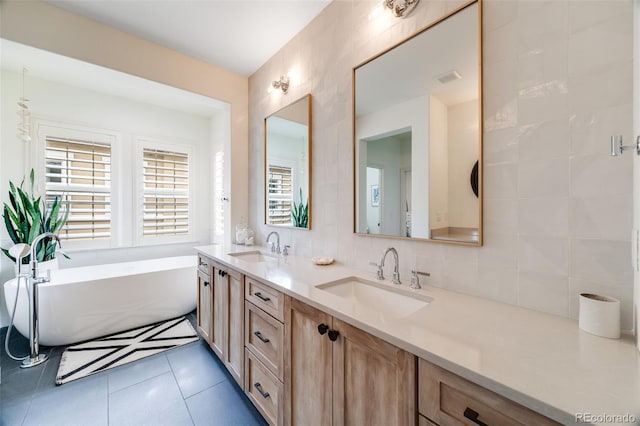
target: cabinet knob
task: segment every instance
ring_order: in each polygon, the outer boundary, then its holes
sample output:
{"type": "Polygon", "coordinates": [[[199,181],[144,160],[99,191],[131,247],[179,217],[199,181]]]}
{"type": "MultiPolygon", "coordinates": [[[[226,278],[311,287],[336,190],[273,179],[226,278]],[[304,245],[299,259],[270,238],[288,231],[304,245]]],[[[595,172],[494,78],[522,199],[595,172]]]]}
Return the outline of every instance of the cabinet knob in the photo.
{"type": "Polygon", "coordinates": [[[265,392],[262,388],[260,383],[258,382],[257,382],[253,384],[255,385],[254,386],[262,396],[263,398],[267,398],[271,395],[267,392],[265,392]]]}
{"type": "Polygon", "coordinates": [[[205,287],[209,285],[209,282],[208,281],[204,281],[203,284],[205,287]]]}
{"type": "Polygon", "coordinates": [[[318,325],[317,328],[320,335],[324,335],[329,330],[329,326],[323,323],[322,323],[318,325]]]}
{"type": "Polygon", "coordinates": [[[479,413],[472,409],[468,407],[467,406],[464,412],[464,417],[470,420],[476,424],[480,426],[487,426],[489,425],[485,423],[478,419],[479,415],[479,413]]]}
{"type": "Polygon", "coordinates": [[[340,333],[336,330],[329,330],[328,332],[328,336],[331,341],[336,341],[340,333]]]}
{"type": "Polygon", "coordinates": [[[227,274],[227,272],[223,270],[219,270],[219,275],[222,275],[220,276],[225,277],[227,274]]]}

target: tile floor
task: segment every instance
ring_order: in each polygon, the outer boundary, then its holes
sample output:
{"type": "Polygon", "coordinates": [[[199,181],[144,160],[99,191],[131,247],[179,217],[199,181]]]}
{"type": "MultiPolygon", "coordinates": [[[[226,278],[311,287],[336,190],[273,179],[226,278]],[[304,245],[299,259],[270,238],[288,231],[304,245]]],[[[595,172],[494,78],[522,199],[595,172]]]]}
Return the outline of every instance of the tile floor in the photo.
{"type": "MultiPolygon", "coordinates": [[[[2,341],[0,399],[0,426],[54,426],[87,426],[91,425],[130,426],[148,425],[152,426],[209,425],[266,425],[264,421],[205,342],[201,340],[178,348],[59,386],[55,386],[55,376],[64,347],[42,348],[41,353],[48,353],[51,359],[44,364],[27,370],[19,368],[19,363],[10,359],[4,352],[4,341],[5,327],[0,334],[2,341]]],[[[17,333],[12,332],[11,339],[12,352],[17,355],[28,353],[28,341],[17,333]]],[[[189,317],[193,324],[195,317],[192,312],[189,317]]]]}

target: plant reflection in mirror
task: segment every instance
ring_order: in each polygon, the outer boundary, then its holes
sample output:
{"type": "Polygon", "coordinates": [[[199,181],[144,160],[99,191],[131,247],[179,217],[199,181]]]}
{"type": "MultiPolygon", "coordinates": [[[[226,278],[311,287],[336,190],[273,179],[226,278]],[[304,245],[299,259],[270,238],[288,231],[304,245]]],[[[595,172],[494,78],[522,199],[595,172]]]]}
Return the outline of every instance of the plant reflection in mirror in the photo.
{"type": "Polygon", "coordinates": [[[292,216],[293,226],[295,227],[308,228],[308,198],[306,203],[303,204],[302,200],[303,200],[302,188],[300,188],[300,204],[293,203],[292,212],[292,216]]]}

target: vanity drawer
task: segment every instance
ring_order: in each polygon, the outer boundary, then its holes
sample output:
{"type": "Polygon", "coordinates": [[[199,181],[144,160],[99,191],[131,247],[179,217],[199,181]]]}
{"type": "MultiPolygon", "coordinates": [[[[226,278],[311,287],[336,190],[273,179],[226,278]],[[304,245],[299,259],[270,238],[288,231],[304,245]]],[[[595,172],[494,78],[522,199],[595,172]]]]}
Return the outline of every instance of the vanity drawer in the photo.
{"type": "Polygon", "coordinates": [[[438,426],[425,417],[421,415],[419,415],[418,418],[418,426],[438,426]]]}
{"type": "Polygon", "coordinates": [[[251,351],[245,348],[245,391],[250,399],[258,409],[270,425],[279,425],[283,424],[283,417],[284,409],[283,405],[284,395],[284,386],[255,356],[251,351]]]}
{"type": "Polygon", "coordinates": [[[246,279],[245,292],[245,298],[256,306],[263,310],[281,322],[284,322],[284,294],[258,281],[247,277],[246,279]]]}
{"type": "Polygon", "coordinates": [[[198,270],[203,273],[210,275],[211,274],[210,270],[212,263],[212,261],[208,258],[207,257],[202,255],[203,254],[198,254],[198,270]]]}
{"type": "Polygon", "coordinates": [[[284,325],[267,314],[248,301],[245,305],[245,345],[271,372],[281,380],[283,380],[284,349],[283,345],[284,339],[284,325]]]}
{"type": "Polygon", "coordinates": [[[558,425],[558,423],[462,378],[439,367],[420,359],[418,368],[419,372],[419,387],[418,396],[420,413],[442,426],[466,424],[471,425],[477,424],[498,425],[558,425]]]}

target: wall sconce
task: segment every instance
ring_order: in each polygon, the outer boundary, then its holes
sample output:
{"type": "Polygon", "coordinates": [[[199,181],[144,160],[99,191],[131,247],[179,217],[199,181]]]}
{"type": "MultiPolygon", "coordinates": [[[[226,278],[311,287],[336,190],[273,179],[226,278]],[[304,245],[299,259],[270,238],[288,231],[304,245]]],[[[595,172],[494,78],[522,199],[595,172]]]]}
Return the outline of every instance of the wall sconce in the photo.
{"type": "Polygon", "coordinates": [[[288,90],[290,82],[289,76],[285,75],[281,75],[279,80],[276,80],[272,82],[272,87],[275,89],[281,89],[284,94],[286,94],[288,90]]]}
{"type": "Polygon", "coordinates": [[[413,10],[419,2],[419,0],[384,0],[385,6],[391,10],[395,17],[405,17],[409,15],[413,10]]]}

